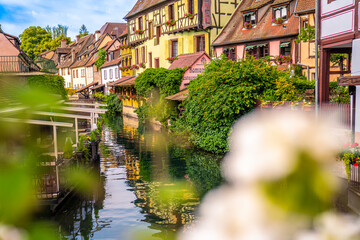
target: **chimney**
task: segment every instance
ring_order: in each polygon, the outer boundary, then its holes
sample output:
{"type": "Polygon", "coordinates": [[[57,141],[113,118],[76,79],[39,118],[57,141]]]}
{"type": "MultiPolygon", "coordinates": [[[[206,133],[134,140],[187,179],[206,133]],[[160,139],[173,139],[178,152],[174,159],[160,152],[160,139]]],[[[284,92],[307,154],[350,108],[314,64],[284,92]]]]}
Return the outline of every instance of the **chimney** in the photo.
{"type": "Polygon", "coordinates": [[[76,38],[76,42],[78,43],[80,39],[80,35],[77,35],[76,38]]]}
{"type": "Polygon", "coordinates": [[[72,62],[76,61],[75,60],[75,50],[73,47],[71,52],[72,62]]]}
{"type": "Polygon", "coordinates": [[[67,40],[63,39],[61,41],[61,48],[65,48],[67,45],[67,40]]]}
{"type": "Polygon", "coordinates": [[[95,41],[97,41],[100,37],[101,34],[99,30],[98,29],[95,33],[95,41]]]}

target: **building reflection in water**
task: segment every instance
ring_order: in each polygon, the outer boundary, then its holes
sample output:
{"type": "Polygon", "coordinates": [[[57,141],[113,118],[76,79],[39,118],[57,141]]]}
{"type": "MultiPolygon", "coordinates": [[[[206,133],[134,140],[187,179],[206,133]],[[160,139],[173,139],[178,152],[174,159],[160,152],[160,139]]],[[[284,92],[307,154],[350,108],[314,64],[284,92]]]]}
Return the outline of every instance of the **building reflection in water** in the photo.
{"type": "Polygon", "coordinates": [[[162,239],[169,239],[178,229],[187,224],[195,221],[194,212],[204,194],[222,182],[219,165],[220,157],[215,156],[195,151],[188,147],[180,146],[166,134],[156,131],[139,131],[136,120],[116,118],[107,122],[103,132],[102,155],[100,163],[96,168],[102,188],[93,195],[91,199],[75,198],[68,202],[55,217],[65,238],[70,239],[102,239],[108,236],[117,234],[124,229],[129,230],[129,226],[134,227],[141,226],[151,230],[153,236],[162,239]],[[156,196],[162,181],[171,182],[180,180],[193,187],[199,197],[192,197],[180,203],[174,203],[164,207],[160,204],[156,196]],[[116,207],[110,213],[106,210],[118,205],[118,201],[124,201],[124,199],[117,199],[112,196],[118,194],[130,199],[128,205],[116,207]],[[113,189],[113,184],[119,185],[124,184],[123,189],[113,189]],[[119,220],[117,211],[125,215],[119,220]],[[131,217],[126,217],[127,213],[131,217]]]}

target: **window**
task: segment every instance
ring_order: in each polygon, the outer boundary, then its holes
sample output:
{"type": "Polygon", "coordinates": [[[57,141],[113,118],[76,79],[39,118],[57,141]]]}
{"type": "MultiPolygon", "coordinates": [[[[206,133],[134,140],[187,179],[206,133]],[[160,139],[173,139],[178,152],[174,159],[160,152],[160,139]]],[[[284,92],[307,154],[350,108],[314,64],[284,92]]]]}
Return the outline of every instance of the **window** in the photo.
{"type": "Polygon", "coordinates": [[[110,52],[108,56],[108,61],[110,61],[114,59],[114,52],[110,52]]]}
{"type": "Polygon", "coordinates": [[[169,5],[168,8],[169,20],[175,19],[175,15],[174,6],[173,4],[171,5],[169,5]]]}
{"type": "Polygon", "coordinates": [[[70,75],[70,69],[68,69],[68,75],[70,75]]]}
{"type": "Polygon", "coordinates": [[[304,20],[303,23],[303,28],[306,29],[307,28],[309,24],[308,20],[304,20]]]}
{"type": "Polygon", "coordinates": [[[156,40],[155,45],[159,45],[160,43],[161,29],[160,25],[159,27],[158,25],[156,28],[156,40]]]}
{"type": "Polygon", "coordinates": [[[155,68],[159,68],[160,66],[159,62],[159,58],[156,58],[154,59],[155,63],[155,68]]]}
{"type": "Polygon", "coordinates": [[[235,47],[231,47],[229,48],[223,48],[223,52],[227,57],[229,59],[233,61],[237,60],[236,59],[235,47]]]}
{"type": "Polygon", "coordinates": [[[252,11],[254,12],[248,12],[243,14],[244,22],[245,25],[245,22],[253,24],[253,25],[256,24],[256,12],[252,11]]]}
{"type": "Polygon", "coordinates": [[[152,68],[152,53],[151,52],[147,55],[150,55],[148,56],[149,68],[152,68]]]}
{"type": "Polygon", "coordinates": [[[81,72],[81,77],[85,77],[85,69],[82,69],[81,72]]]}
{"type": "Polygon", "coordinates": [[[138,20],[138,29],[141,30],[143,29],[143,24],[142,17],[139,17],[138,20]]]}
{"type": "Polygon", "coordinates": [[[142,63],[145,63],[146,62],[145,59],[146,61],[145,56],[145,47],[142,47],[141,49],[142,63]]]}
{"type": "Polygon", "coordinates": [[[104,70],[104,80],[107,80],[107,70],[104,70]]]}
{"type": "Polygon", "coordinates": [[[129,65],[132,65],[132,57],[129,57],[129,65]]]}
{"type": "Polygon", "coordinates": [[[149,31],[149,38],[152,39],[153,39],[153,23],[151,22],[150,21],[148,25],[149,31]]]}
{"type": "Polygon", "coordinates": [[[188,13],[189,13],[193,14],[194,12],[194,1],[192,0],[188,0],[188,13]]]}
{"type": "Polygon", "coordinates": [[[78,70],[76,70],[76,77],[77,79],[79,75],[78,74],[78,70]]]}
{"type": "Polygon", "coordinates": [[[76,73],[74,69],[73,71],[73,77],[75,78],[76,77],[76,73]]]}
{"type": "Polygon", "coordinates": [[[117,67],[114,69],[115,73],[115,78],[118,79],[119,77],[119,68],[117,67]]]}
{"type": "Polygon", "coordinates": [[[171,46],[170,51],[170,55],[171,57],[175,57],[178,56],[178,41],[176,40],[171,40],[170,42],[171,46]]]}
{"type": "Polygon", "coordinates": [[[282,18],[284,20],[288,19],[287,18],[288,13],[288,9],[287,6],[279,6],[281,7],[277,7],[273,8],[273,18],[278,19],[278,18],[282,18]]]}
{"type": "Polygon", "coordinates": [[[205,35],[200,35],[202,36],[197,36],[196,39],[196,52],[206,51],[205,50],[205,35]]]}
{"type": "Polygon", "coordinates": [[[284,43],[280,43],[280,55],[291,55],[291,43],[289,42],[282,42],[284,43]]]}
{"type": "Polygon", "coordinates": [[[246,55],[248,56],[252,56],[256,58],[260,58],[264,57],[269,56],[269,47],[268,43],[261,43],[263,44],[253,45],[249,45],[245,47],[246,55]]]}
{"type": "Polygon", "coordinates": [[[109,72],[109,80],[113,79],[113,69],[110,69],[109,72]]]}
{"type": "Polygon", "coordinates": [[[138,64],[139,64],[139,49],[138,47],[135,51],[135,63],[138,64]]]}

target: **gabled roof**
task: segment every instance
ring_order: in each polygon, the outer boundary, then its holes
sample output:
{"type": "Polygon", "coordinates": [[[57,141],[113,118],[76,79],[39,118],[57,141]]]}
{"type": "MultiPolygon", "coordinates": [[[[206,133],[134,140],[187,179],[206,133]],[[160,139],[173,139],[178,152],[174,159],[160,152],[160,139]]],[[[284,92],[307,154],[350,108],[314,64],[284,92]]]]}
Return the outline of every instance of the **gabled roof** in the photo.
{"type": "Polygon", "coordinates": [[[133,80],[135,84],[135,76],[126,76],[124,77],[123,77],[120,79],[116,81],[108,83],[108,86],[120,86],[120,84],[124,83],[128,83],[126,82],[133,80]]]}
{"type": "Polygon", "coordinates": [[[107,33],[108,34],[112,36],[112,35],[116,35],[114,36],[119,37],[124,31],[127,27],[127,23],[121,23],[107,22],[101,27],[100,32],[102,35],[107,33]]]}
{"type": "Polygon", "coordinates": [[[252,42],[262,40],[271,39],[290,36],[294,36],[298,34],[298,25],[299,23],[297,18],[295,18],[293,13],[290,13],[290,17],[285,23],[281,24],[273,24],[272,19],[273,16],[271,7],[272,3],[280,3],[276,0],[275,1],[261,0],[262,3],[266,2],[268,6],[261,5],[266,9],[265,13],[262,17],[258,19],[256,26],[250,29],[243,29],[244,22],[243,19],[243,12],[251,7],[253,10],[253,3],[258,0],[243,0],[233,14],[229,21],[215,40],[212,45],[217,46],[234,44],[252,42]]]}
{"type": "Polygon", "coordinates": [[[111,66],[117,65],[121,62],[121,58],[117,58],[115,59],[111,60],[113,61],[106,62],[99,68],[103,68],[111,66]]]}
{"type": "Polygon", "coordinates": [[[143,11],[153,6],[167,1],[168,0],[138,0],[132,9],[124,18],[127,19],[134,15],[143,11]]]}
{"type": "Polygon", "coordinates": [[[83,91],[93,86],[98,85],[98,82],[93,81],[93,82],[83,87],[76,91],[78,93],[83,91]]]}
{"type": "Polygon", "coordinates": [[[199,52],[197,53],[187,54],[179,55],[177,60],[174,61],[169,68],[169,69],[182,68],[186,68],[190,67],[200,58],[205,55],[209,60],[210,58],[206,52],[199,52]]]}
{"type": "Polygon", "coordinates": [[[165,99],[175,101],[183,101],[186,97],[187,99],[187,97],[189,93],[189,89],[185,89],[173,95],[166,97],[165,98],[165,99]]]}
{"type": "Polygon", "coordinates": [[[315,12],[315,0],[297,0],[297,3],[295,11],[296,13],[300,13],[315,12]]]}

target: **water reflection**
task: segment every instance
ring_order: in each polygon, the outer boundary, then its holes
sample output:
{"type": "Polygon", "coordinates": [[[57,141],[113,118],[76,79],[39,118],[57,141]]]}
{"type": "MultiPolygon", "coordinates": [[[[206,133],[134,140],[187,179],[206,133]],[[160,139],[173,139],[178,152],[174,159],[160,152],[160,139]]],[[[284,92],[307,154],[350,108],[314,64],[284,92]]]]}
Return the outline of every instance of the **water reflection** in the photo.
{"type": "Polygon", "coordinates": [[[69,239],[133,239],[129,234],[129,230],[140,228],[147,229],[154,239],[171,239],[174,232],[187,223],[194,221],[194,211],[203,195],[211,189],[219,185],[222,181],[219,165],[220,157],[206,154],[178,144],[177,140],[162,132],[145,129],[137,126],[137,120],[118,118],[106,120],[101,148],[101,159],[98,168],[99,178],[102,188],[90,199],[85,200],[74,197],[68,201],[55,217],[64,238],[69,239]],[[167,207],[163,207],[156,198],[161,182],[169,183],[180,180],[194,188],[198,197],[193,197],[167,207]]]}

